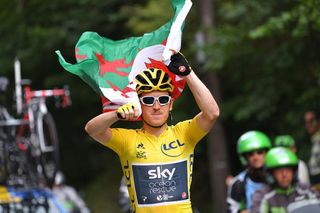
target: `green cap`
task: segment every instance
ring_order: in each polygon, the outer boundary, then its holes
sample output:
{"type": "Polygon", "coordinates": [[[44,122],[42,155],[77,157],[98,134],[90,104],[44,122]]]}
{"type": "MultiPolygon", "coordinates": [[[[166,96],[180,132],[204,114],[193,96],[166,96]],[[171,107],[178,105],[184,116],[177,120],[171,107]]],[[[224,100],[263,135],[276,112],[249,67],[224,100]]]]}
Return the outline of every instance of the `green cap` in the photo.
{"type": "Polygon", "coordinates": [[[291,147],[295,147],[295,141],[293,137],[289,135],[281,135],[276,137],[274,142],[274,146],[291,147]]]}
{"type": "Polygon", "coordinates": [[[272,148],[271,150],[267,152],[265,160],[265,165],[267,169],[271,169],[275,168],[284,167],[290,166],[297,167],[298,163],[298,159],[296,155],[290,149],[283,147],[275,147],[277,148],[272,148]]]}
{"type": "Polygon", "coordinates": [[[268,149],[272,148],[271,141],[267,135],[262,132],[258,131],[249,131],[245,133],[238,139],[237,148],[237,150],[240,157],[240,159],[243,165],[245,165],[247,164],[246,160],[243,155],[246,153],[257,150],[265,149],[269,150],[268,149]]]}

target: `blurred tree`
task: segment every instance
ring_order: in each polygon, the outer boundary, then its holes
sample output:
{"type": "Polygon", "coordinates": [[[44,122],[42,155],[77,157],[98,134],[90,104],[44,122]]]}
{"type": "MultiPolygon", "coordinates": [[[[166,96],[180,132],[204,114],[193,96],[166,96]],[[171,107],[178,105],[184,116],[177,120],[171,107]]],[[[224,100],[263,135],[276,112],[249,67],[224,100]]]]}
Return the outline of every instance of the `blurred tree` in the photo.
{"type": "MultiPolygon", "coordinates": [[[[228,155],[226,145],[226,139],[223,125],[221,119],[218,119],[212,131],[208,135],[208,147],[207,151],[208,159],[209,180],[211,185],[212,200],[214,212],[226,212],[226,204],[225,200],[227,189],[225,182],[227,176],[230,172],[229,168],[228,155]]],[[[207,62],[208,59],[206,55],[203,51],[203,44],[212,43],[215,39],[212,33],[216,28],[214,8],[217,1],[207,0],[199,0],[200,7],[199,11],[201,15],[201,28],[196,36],[203,36],[203,40],[197,48],[198,63],[202,65],[201,71],[205,72],[202,77],[203,81],[211,91],[219,105],[220,105],[223,99],[221,89],[221,82],[217,72],[209,72],[211,71],[209,66],[204,66],[207,62]],[[203,56],[199,57],[201,51],[203,56]]],[[[211,61],[217,60],[214,58],[210,58],[211,61]]]]}

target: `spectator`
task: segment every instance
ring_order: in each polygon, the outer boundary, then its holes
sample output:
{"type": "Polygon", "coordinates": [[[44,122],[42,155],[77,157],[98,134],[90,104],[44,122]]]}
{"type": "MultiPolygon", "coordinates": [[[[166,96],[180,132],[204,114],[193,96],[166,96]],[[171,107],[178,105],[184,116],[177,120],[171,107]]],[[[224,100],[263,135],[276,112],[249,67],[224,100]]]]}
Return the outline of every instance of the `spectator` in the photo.
{"type": "Polygon", "coordinates": [[[263,133],[259,131],[250,131],[245,133],[239,138],[237,146],[238,146],[238,152],[241,162],[247,168],[234,178],[231,184],[228,188],[227,202],[228,206],[227,212],[237,213],[239,212],[243,213],[248,212],[252,204],[253,195],[255,191],[262,188],[266,183],[266,176],[265,171],[263,167],[266,153],[271,147],[271,142],[269,138],[263,133]]]}
{"type": "MultiPolygon", "coordinates": [[[[296,154],[297,152],[296,144],[295,141],[292,136],[288,135],[280,135],[275,138],[274,145],[276,147],[286,147],[288,148],[296,154]]],[[[298,178],[299,182],[309,185],[310,185],[310,181],[308,169],[305,163],[305,162],[300,159],[299,158],[298,169],[298,178]]]]}
{"type": "Polygon", "coordinates": [[[131,205],[130,204],[130,200],[128,190],[127,188],[125,176],[123,176],[120,183],[119,194],[119,200],[118,200],[120,208],[123,213],[130,213],[130,209],[131,205]]]}
{"type": "Polygon", "coordinates": [[[74,188],[65,184],[64,176],[62,172],[58,171],[56,175],[55,180],[53,187],[53,193],[64,208],[67,212],[72,213],[90,213],[90,211],[83,200],[78,194],[74,188]]]}
{"type": "Polygon", "coordinates": [[[303,212],[304,208],[306,213],[313,213],[320,212],[319,194],[308,185],[298,182],[296,175],[297,175],[298,159],[296,155],[290,150],[284,147],[277,147],[272,149],[267,153],[265,165],[270,176],[270,184],[259,190],[253,195],[253,203],[251,213],[270,213],[303,212]]]}
{"type": "Polygon", "coordinates": [[[320,131],[319,112],[316,110],[308,110],[310,111],[306,111],[304,117],[305,127],[311,138],[312,145],[310,157],[308,165],[309,165],[310,176],[311,180],[311,184],[320,192],[320,131]]]}

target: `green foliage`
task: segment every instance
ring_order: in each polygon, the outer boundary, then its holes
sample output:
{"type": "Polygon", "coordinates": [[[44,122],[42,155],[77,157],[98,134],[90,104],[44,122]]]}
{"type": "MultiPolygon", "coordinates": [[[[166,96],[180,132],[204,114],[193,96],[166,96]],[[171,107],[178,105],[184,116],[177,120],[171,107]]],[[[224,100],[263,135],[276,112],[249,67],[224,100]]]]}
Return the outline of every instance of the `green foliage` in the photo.
{"type": "Polygon", "coordinates": [[[129,5],[123,9],[123,12],[128,15],[129,19],[126,25],[130,28],[135,35],[140,35],[154,30],[161,26],[169,20],[173,16],[173,11],[169,9],[170,1],[168,0],[164,0],[160,1],[156,0],[151,0],[145,5],[135,5],[133,8],[129,5]]]}
{"type": "Polygon", "coordinates": [[[251,38],[259,38],[269,36],[273,36],[279,34],[289,34],[293,37],[303,37],[307,36],[310,31],[320,31],[320,12],[319,10],[320,6],[320,2],[315,0],[301,0],[291,9],[283,11],[280,15],[276,16],[270,17],[268,21],[257,28],[251,31],[249,34],[251,38]]]}
{"type": "MultiPolygon", "coordinates": [[[[217,11],[218,27],[213,31],[214,43],[206,47],[206,52],[212,60],[208,60],[207,67],[220,75],[223,92],[223,100],[221,105],[223,121],[227,124],[226,132],[234,133],[228,136],[233,150],[234,143],[239,135],[250,129],[257,129],[265,131],[271,136],[287,133],[291,134],[300,142],[299,147],[303,149],[308,139],[305,134],[303,119],[303,111],[310,107],[319,107],[319,86],[320,68],[318,52],[318,47],[320,42],[319,13],[319,1],[261,1],[243,0],[235,1],[220,2],[217,11]]],[[[307,156],[306,152],[301,155],[307,156]]]]}

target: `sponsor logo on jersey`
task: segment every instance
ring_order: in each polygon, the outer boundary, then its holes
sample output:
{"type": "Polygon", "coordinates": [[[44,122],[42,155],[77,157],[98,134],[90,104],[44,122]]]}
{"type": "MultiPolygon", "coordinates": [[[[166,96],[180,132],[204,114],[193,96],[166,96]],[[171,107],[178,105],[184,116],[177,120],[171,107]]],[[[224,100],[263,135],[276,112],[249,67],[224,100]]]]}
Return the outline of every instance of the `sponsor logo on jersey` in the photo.
{"type": "Polygon", "coordinates": [[[161,149],[162,153],[170,157],[177,157],[184,153],[184,148],[185,144],[181,142],[177,139],[177,140],[169,142],[166,142],[161,145],[161,149]]]}
{"type": "Polygon", "coordinates": [[[137,149],[145,149],[144,145],[141,141],[137,146],[137,149]]]}
{"type": "Polygon", "coordinates": [[[145,165],[141,164],[132,164],[132,169],[134,178],[134,182],[138,204],[143,206],[148,205],[152,205],[156,204],[160,205],[164,202],[174,202],[181,201],[189,199],[188,192],[187,159],[182,161],[171,163],[150,165],[150,164],[145,165]]]}
{"type": "Polygon", "coordinates": [[[144,152],[145,148],[145,147],[143,143],[141,142],[137,145],[136,150],[136,158],[143,159],[141,158],[146,159],[147,159],[147,154],[145,150],[144,152]]]}
{"type": "Polygon", "coordinates": [[[136,158],[142,159],[140,158],[147,159],[147,157],[146,152],[142,151],[137,151],[136,154],[136,158]]]}
{"type": "Polygon", "coordinates": [[[161,170],[161,166],[157,166],[156,169],[152,169],[148,171],[149,179],[169,178],[167,179],[170,180],[171,180],[174,173],[176,169],[177,168],[173,168],[171,171],[168,169],[161,170]]]}

